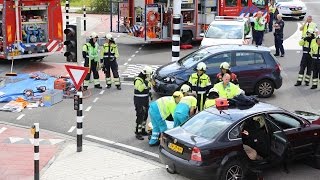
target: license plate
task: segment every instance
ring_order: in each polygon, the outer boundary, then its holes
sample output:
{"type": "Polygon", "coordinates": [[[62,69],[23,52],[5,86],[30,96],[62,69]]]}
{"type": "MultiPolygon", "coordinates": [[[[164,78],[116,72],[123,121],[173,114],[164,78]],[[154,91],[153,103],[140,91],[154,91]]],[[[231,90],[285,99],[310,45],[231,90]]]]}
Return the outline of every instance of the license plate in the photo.
{"type": "Polygon", "coordinates": [[[168,148],[175,152],[182,154],[183,150],[183,148],[175,144],[169,143],[168,146],[168,148]]]}
{"type": "Polygon", "coordinates": [[[298,14],[302,12],[300,11],[294,11],[291,13],[296,14],[298,14]]]}

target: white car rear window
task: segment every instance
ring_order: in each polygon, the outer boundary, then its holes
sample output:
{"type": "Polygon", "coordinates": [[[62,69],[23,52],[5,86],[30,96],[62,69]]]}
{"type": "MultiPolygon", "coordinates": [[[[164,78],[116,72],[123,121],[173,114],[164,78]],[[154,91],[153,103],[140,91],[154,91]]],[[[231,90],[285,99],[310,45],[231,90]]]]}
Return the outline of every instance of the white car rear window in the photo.
{"type": "Polygon", "coordinates": [[[206,34],[206,38],[223,39],[242,39],[244,34],[243,30],[243,26],[239,25],[227,25],[219,24],[215,24],[210,26],[206,34]]]}

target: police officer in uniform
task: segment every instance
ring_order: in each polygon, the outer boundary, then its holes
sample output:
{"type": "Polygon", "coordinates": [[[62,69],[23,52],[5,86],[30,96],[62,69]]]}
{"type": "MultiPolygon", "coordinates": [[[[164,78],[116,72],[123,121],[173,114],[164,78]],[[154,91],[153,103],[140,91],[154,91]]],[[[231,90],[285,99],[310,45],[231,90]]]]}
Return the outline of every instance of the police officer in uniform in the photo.
{"type": "Polygon", "coordinates": [[[103,57],[103,59],[101,59],[103,66],[102,68],[105,74],[107,89],[111,88],[112,81],[111,80],[110,69],[111,69],[113,74],[114,82],[118,90],[121,90],[120,77],[119,79],[118,66],[117,60],[119,57],[118,47],[117,45],[112,37],[112,35],[108,33],[106,36],[107,41],[103,46],[102,52],[101,53],[103,57]]]}
{"type": "Polygon", "coordinates": [[[303,53],[302,58],[300,64],[300,68],[297,82],[296,82],[295,86],[299,86],[302,84],[303,78],[307,87],[308,85],[309,87],[310,78],[312,70],[312,58],[310,54],[311,46],[311,42],[314,40],[315,36],[313,31],[312,30],[308,30],[307,32],[307,36],[303,38],[299,41],[299,45],[303,47],[303,53]],[[305,68],[306,70],[306,76],[305,73],[305,68]]]}
{"type": "Polygon", "coordinates": [[[238,81],[237,75],[231,72],[231,69],[229,63],[225,62],[224,62],[220,64],[220,68],[221,72],[217,74],[216,80],[215,84],[223,81],[222,80],[222,79],[225,73],[226,75],[226,73],[230,74],[231,78],[231,82],[237,85],[239,84],[238,81]]]}
{"type": "Polygon", "coordinates": [[[275,46],[276,52],[274,55],[275,56],[279,56],[280,52],[281,53],[280,57],[284,57],[285,51],[284,53],[283,40],[283,33],[284,25],[285,25],[283,20],[282,19],[282,15],[280,14],[277,15],[277,20],[274,25],[275,30],[274,35],[275,46]]]}
{"type": "Polygon", "coordinates": [[[148,66],[145,66],[138,76],[135,78],[134,83],[134,102],[136,113],[136,129],[135,133],[138,140],[144,140],[143,136],[144,136],[148,135],[146,131],[146,122],[148,117],[149,99],[150,95],[151,95],[150,91],[151,87],[151,76],[153,72],[152,68],[148,66]]]}
{"type": "Polygon", "coordinates": [[[318,86],[319,81],[320,77],[320,35],[318,35],[316,39],[312,41],[311,49],[310,53],[313,59],[314,64],[313,67],[313,76],[312,85],[311,89],[316,89],[318,86]]]}
{"type": "Polygon", "coordinates": [[[192,74],[189,78],[188,84],[192,89],[193,92],[196,92],[197,98],[197,103],[198,111],[202,111],[206,98],[206,94],[212,86],[211,83],[210,77],[206,74],[205,75],[206,68],[206,64],[202,62],[201,62],[197,64],[196,70],[197,72],[192,74]]]}
{"type": "Polygon", "coordinates": [[[100,87],[98,68],[99,69],[99,46],[97,42],[97,38],[98,38],[97,34],[94,32],[93,32],[90,37],[90,38],[89,42],[83,45],[83,48],[82,55],[85,60],[84,65],[84,67],[89,67],[89,71],[84,81],[84,87],[83,85],[84,90],[87,90],[90,80],[91,72],[93,73],[94,83],[94,87],[100,89],[102,89],[101,85],[100,87]]]}

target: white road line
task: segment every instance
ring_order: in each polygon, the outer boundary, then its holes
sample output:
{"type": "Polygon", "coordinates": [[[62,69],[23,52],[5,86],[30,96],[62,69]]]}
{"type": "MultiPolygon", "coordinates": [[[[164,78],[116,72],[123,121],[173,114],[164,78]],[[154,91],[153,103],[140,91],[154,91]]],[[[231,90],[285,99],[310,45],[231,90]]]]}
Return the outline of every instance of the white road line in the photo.
{"type": "Polygon", "coordinates": [[[106,90],[103,90],[98,94],[102,95],[105,91],[106,90]]]}
{"type": "Polygon", "coordinates": [[[124,144],[115,142],[113,141],[98,137],[91,135],[86,135],[86,137],[92,139],[103,142],[114,145],[122,147],[128,149],[149,155],[154,157],[159,158],[159,155],[158,154],[143,150],[143,149],[138,148],[124,144]]]}
{"type": "Polygon", "coordinates": [[[100,32],[98,33],[103,34],[105,32],[100,32]]]}
{"type": "Polygon", "coordinates": [[[96,103],[97,102],[99,98],[95,98],[93,101],[93,103],[96,103]]]}
{"type": "Polygon", "coordinates": [[[121,82],[121,85],[128,85],[133,86],[135,84],[131,83],[121,82]]]}
{"type": "Polygon", "coordinates": [[[124,63],[125,67],[128,63],[124,63]]]}
{"type": "Polygon", "coordinates": [[[90,107],[87,107],[85,111],[90,111],[92,107],[93,106],[88,106],[90,107]]]}
{"type": "Polygon", "coordinates": [[[0,130],[0,134],[4,132],[7,128],[6,127],[2,127],[0,130]]]}
{"type": "Polygon", "coordinates": [[[300,53],[300,51],[295,52],[298,53],[300,53]]]}
{"type": "Polygon", "coordinates": [[[131,57],[133,57],[131,58],[135,57],[135,55],[134,53],[131,57]]]}
{"type": "Polygon", "coordinates": [[[116,36],[119,38],[120,36],[121,35],[116,36]]]}
{"type": "Polygon", "coordinates": [[[22,115],[18,116],[16,120],[18,120],[22,119],[25,115],[26,114],[20,114],[22,115]]]}
{"type": "Polygon", "coordinates": [[[114,38],[114,40],[117,40],[117,38],[114,38]]]}
{"type": "Polygon", "coordinates": [[[133,59],[129,58],[128,61],[131,61],[133,59]]]}
{"type": "Polygon", "coordinates": [[[139,47],[139,50],[143,49],[141,48],[143,47],[139,47]]]}
{"type": "Polygon", "coordinates": [[[140,52],[138,51],[135,52],[136,54],[140,52]]]}
{"type": "Polygon", "coordinates": [[[69,133],[73,132],[76,127],[77,126],[72,126],[68,131],[69,133]]]}

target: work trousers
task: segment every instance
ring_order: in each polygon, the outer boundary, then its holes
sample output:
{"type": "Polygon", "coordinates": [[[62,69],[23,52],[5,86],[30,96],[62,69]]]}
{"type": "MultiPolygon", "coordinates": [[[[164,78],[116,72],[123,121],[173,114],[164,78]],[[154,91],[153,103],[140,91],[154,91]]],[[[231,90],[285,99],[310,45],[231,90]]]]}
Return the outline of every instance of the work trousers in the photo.
{"type": "MultiPolygon", "coordinates": [[[[147,104],[135,103],[136,119],[136,132],[134,133],[138,134],[145,133],[146,131],[146,123],[148,116],[148,110],[149,108],[147,104]]],[[[146,98],[148,98],[147,96],[146,98]]]]}
{"type": "Polygon", "coordinates": [[[256,37],[255,42],[257,46],[258,46],[262,45],[264,34],[264,30],[262,31],[255,31],[255,39],[256,37]]]}
{"type": "Polygon", "coordinates": [[[89,64],[89,59],[87,58],[85,58],[84,67],[89,67],[90,69],[88,73],[85,78],[84,82],[84,86],[88,87],[87,86],[89,85],[90,75],[91,77],[91,72],[92,72],[94,80],[94,84],[96,85],[100,84],[99,81],[99,76],[98,69],[97,65],[98,67],[98,62],[97,62],[93,60],[92,59],[90,63],[89,64]]]}
{"type": "Polygon", "coordinates": [[[276,53],[278,56],[280,52],[283,56],[285,54],[283,44],[283,34],[274,34],[274,38],[275,44],[276,53]]]}
{"type": "Polygon", "coordinates": [[[268,28],[269,32],[272,32],[273,28],[274,14],[275,13],[269,13],[270,17],[268,25],[268,28]]]}
{"type": "Polygon", "coordinates": [[[167,130],[167,125],[165,121],[167,120],[163,119],[162,118],[157,104],[155,101],[150,104],[149,111],[150,118],[152,125],[152,133],[151,137],[149,141],[149,144],[152,145],[159,143],[159,141],[160,133],[161,133],[167,130]]]}
{"type": "Polygon", "coordinates": [[[320,74],[320,59],[314,59],[313,74],[312,86],[316,86],[317,87],[319,82],[320,74]]]}
{"type": "Polygon", "coordinates": [[[202,111],[204,107],[204,105],[206,98],[206,94],[205,93],[203,94],[197,94],[197,106],[198,112],[202,111]]]}
{"type": "Polygon", "coordinates": [[[109,85],[113,84],[112,83],[111,78],[111,70],[113,75],[113,76],[115,83],[116,86],[120,86],[120,80],[118,70],[118,64],[116,60],[111,60],[113,61],[108,60],[104,60],[104,71],[106,80],[106,84],[109,85]]]}
{"type": "Polygon", "coordinates": [[[304,78],[304,80],[307,84],[308,82],[309,84],[310,80],[312,69],[313,60],[310,54],[308,53],[303,53],[302,58],[300,64],[300,68],[297,82],[302,82],[304,78]],[[306,75],[305,73],[306,70],[306,75]]]}

